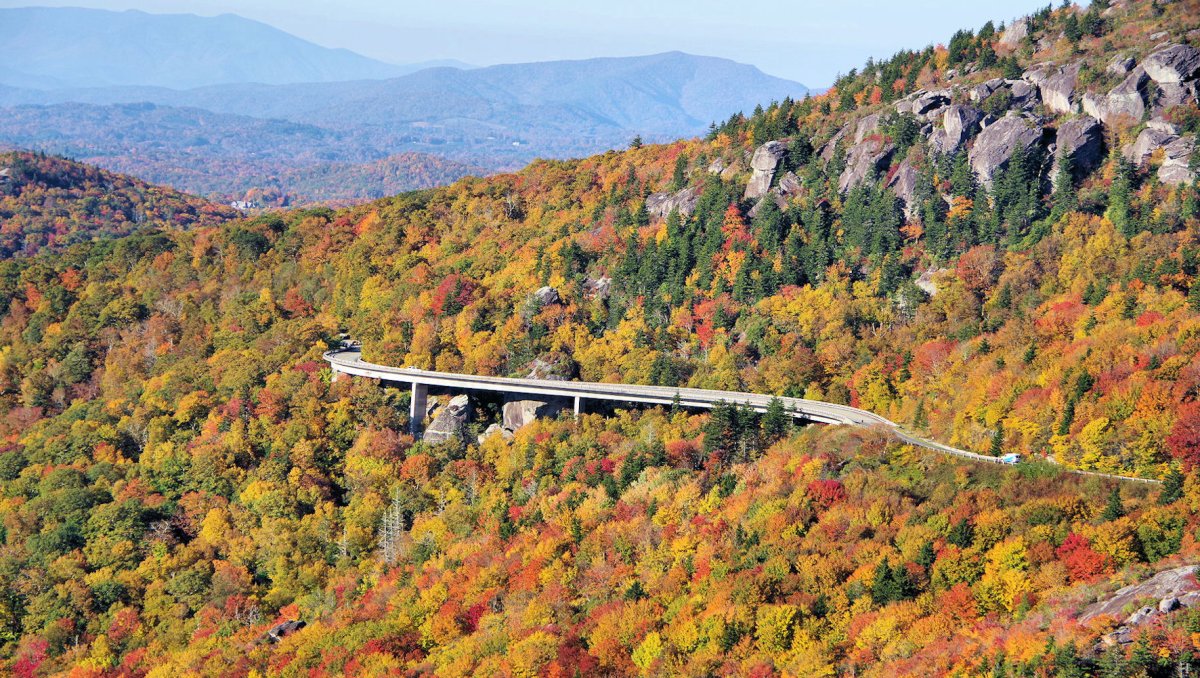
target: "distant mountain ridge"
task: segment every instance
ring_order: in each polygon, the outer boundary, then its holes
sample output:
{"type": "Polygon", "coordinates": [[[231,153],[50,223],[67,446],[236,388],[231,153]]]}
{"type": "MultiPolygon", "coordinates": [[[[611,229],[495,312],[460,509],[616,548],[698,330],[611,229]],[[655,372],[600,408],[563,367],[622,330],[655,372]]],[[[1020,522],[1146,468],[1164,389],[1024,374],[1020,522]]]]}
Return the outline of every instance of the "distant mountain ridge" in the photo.
{"type": "Polygon", "coordinates": [[[262,23],[231,14],[208,17],[185,14],[152,14],[135,10],[120,12],[79,8],[26,7],[0,10],[0,44],[5,45],[4,61],[0,68],[0,84],[37,89],[109,86],[154,86],[180,89],[236,82],[257,82],[274,84],[396,77],[417,68],[392,65],[345,50],[322,47],[262,23]]]}
{"type": "Polygon", "coordinates": [[[804,97],[807,87],[725,59],[672,52],[650,55],[471,67],[451,59],[396,67],[346,51],[323,48],[260,23],[229,15],[214,17],[57,8],[0,9],[0,43],[7,47],[0,63],[0,144],[66,155],[212,197],[238,201],[245,192],[269,188],[309,201],[344,200],[349,196],[377,197],[380,187],[423,187],[470,173],[518,169],[534,159],[579,157],[625,146],[635,135],[656,142],[702,134],[711,123],[771,101],[804,97]],[[411,168],[414,179],[405,182],[394,169],[411,168]],[[379,162],[404,153],[400,164],[379,162]],[[354,186],[333,184],[347,178],[354,186]]]}
{"type": "Polygon", "coordinates": [[[695,133],[713,121],[783,97],[803,97],[809,90],[804,85],[767,75],[754,67],[719,58],[671,52],[637,57],[613,57],[501,65],[467,70],[445,67],[430,68],[396,78],[284,84],[240,82],[178,90],[152,86],[67,88],[46,92],[12,86],[0,88],[0,105],[76,103],[109,104],[150,102],[158,105],[202,108],[216,112],[321,124],[348,125],[439,121],[464,118],[495,122],[514,109],[556,108],[554,119],[587,119],[599,125],[673,136],[695,133]]]}

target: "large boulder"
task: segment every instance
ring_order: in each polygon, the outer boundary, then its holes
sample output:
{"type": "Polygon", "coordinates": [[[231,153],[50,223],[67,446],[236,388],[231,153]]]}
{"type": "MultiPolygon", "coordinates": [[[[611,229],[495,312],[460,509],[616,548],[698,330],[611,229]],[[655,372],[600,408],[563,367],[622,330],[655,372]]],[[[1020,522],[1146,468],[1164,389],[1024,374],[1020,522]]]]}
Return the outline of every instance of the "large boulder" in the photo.
{"type": "Polygon", "coordinates": [[[1042,100],[1047,108],[1053,112],[1067,114],[1074,113],[1078,107],[1078,103],[1076,99],[1076,85],[1081,68],[1081,63],[1074,63],[1061,68],[1053,69],[1044,76],[1040,81],[1036,83],[1042,100]]]}
{"type": "Polygon", "coordinates": [[[664,220],[673,211],[677,210],[681,216],[686,217],[692,214],[698,201],[699,193],[698,187],[692,186],[673,193],[662,192],[652,194],[646,198],[647,210],[654,216],[664,220]]]}
{"type": "Polygon", "coordinates": [[[1176,106],[1189,105],[1197,102],[1199,86],[1196,81],[1181,83],[1170,83],[1158,84],[1156,92],[1153,99],[1151,112],[1153,117],[1160,118],[1165,118],[1168,110],[1176,106]]]}
{"type": "Polygon", "coordinates": [[[481,445],[489,438],[499,433],[504,439],[511,439],[513,436],[512,432],[506,430],[499,424],[494,423],[489,425],[485,431],[477,437],[477,442],[481,445]]]}
{"type": "Polygon", "coordinates": [[[464,394],[453,397],[446,406],[438,408],[432,421],[425,430],[422,437],[427,442],[441,442],[461,436],[471,416],[472,408],[469,397],[464,394]]]}
{"type": "Polygon", "coordinates": [[[1160,84],[1176,84],[1186,82],[1197,78],[1200,74],[1200,50],[1186,45],[1176,44],[1155,51],[1148,55],[1142,62],[1142,67],[1150,78],[1160,84]]]}
{"type": "Polygon", "coordinates": [[[1039,144],[1043,135],[1042,127],[1033,116],[1011,113],[981,131],[969,153],[969,163],[982,184],[990,190],[995,173],[1006,167],[1018,148],[1030,149],[1039,144]]]}
{"type": "Polygon", "coordinates": [[[752,157],[751,166],[753,173],[745,192],[745,199],[753,199],[761,197],[770,189],[774,176],[776,168],[786,154],[787,149],[785,144],[780,141],[770,141],[758,148],[752,157]]]}
{"type": "Polygon", "coordinates": [[[605,299],[610,295],[612,286],[612,278],[605,276],[601,276],[597,278],[587,278],[584,283],[584,293],[586,297],[591,298],[605,299]]]}
{"type": "MultiPolygon", "coordinates": [[[[1068,157],[1072,160],[1076,175],[1083,175],[1098,167],[1104,159],[1103,146],[1103,129],[1101,123],[1094,118],[1085,115],[1067,121],[1059,127],[1055,140],[1057,159],[1068,157]]],[[[1058,162],[1050,179],[1053,181],[1058,171],[1058,162]]]]}
{"type": "Polygon", "coordinates": [[[920,94],[913,100],[912,113],[918,116],[931,116],[937,114],[940,110],[951,103],[950,90],[938,90],[940,91],[925,92],[920,94]]]}
{"type": "Polygon", "coordinates": [[[559,293],[555,288],[549,286],[545,286],[536,290],[532,295],[533,300],[537,303],[539,307],[544,307],[552,305],[559,304],[561,300],[559,293]]]}
{"type": "Polygon", "coordinates": [[[1106,68],[1107,73],[1120,77],[1124,77],[1135,67],[1136,63],[1133,57],[1126,55],[1118,55],[1112,58],[1106,68]]]}
{"type": "Polygon", "coordinates": [[[798,176],[793,172],[789,171],[779,180],[777,188],[778,193],[783,197],[791,197],[799,195],[803,189],[803,185],[798,176]]]}
{"type": "Polygon", "coordinates": [[[978,103],[988,99],[993,93],[1005,86],[1005,80],[1001,78],[995,78],[974,86],[968,93],[969,98],[974,102],[978,103]]]}
{"type": "Polygon", "coordinates": [[[1196,180],[1196,174],[1191,168],[1191,159],[1195,149],[1195,138],[1185,136],[1177,139],[1164,146],[1164,160],[1158,171],[1158,178],[1163,184],[1172,185],[1190,184],[1196,180]]]}
{"type": "Polygon", "coordinates": [[[271,627],[265,634],[265,641],[272,643],[276,643],[280,641],[284,638],[306,627],[306,622],[302,620],[289,620],[277,624],[271,627]]]}
{"type": "Polygon", "coordinates": [[[1146,100],[1145,87],[1149,77],[1141,65],[1131,71],[1122,82],[1115,87],[1106,95],[1101,96],[1089,93],[1083,97],[1083,109],[1089,115],[1107,124],[1123,116],[1129,117],[1134,121],[1141,121],[1146,112],[1146,100]]]}
{"type": "Polygon", "coordinates": [[[840,177],[838,185],[840,191],[844,192],[873,176],[878,172],[886,169],[892,156],[895,152],[896,146],[879,138],[870,138],[854,146],[847,157],[847,164],[840,177]]]}
{"type": "Polygon", "coordinates": [[[1040,101],[1040,96],[1038,88],[1031,83],[1021,79],[1015,79],[1011,80],[1006,80],[1005,84],[1009,89],[1011,97],[1009,106],[1013,109],[1029,110],[1037,106],[1040,101]]]}
{"type": "Polygon", "coordinates": [[[931,135],[930,140],[931,146],[939,152],[948,154],[957,151],[964,143],[978,132],[986,116],[982,111],[973,107],[955,104],[946,108],[942,118],[942,128],[931,135]]]}
{"type": "Polygon", "coordinates": [[[547,400],[517,399],[506,401],[502,409],[502,428],[513,432],[538,418],[553,418],[572,405],[564,398],[552,398],[547,400]]]}
{"type": "Polygon", "coordinates": [[[1131,163],[1138,166],[1145,164],[1153,153],[1178,139],[1174,126],[1167,124],[1152,122],[1141,132],[1134,142],[1123,149],[1123,156],[1131,163]]]}

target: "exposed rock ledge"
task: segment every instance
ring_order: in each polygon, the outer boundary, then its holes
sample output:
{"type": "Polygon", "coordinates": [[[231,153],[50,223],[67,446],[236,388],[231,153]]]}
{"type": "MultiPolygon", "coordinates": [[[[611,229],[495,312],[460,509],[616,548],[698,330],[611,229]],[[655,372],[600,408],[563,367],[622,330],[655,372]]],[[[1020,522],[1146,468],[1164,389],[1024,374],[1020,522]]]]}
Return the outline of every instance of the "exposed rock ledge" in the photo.
{"type": "Polygon", "coordinates": [[[1102,639],[1104,646],[1131,643],[1134,628],[1148,622],[1157,617],[1180,609],[1200,605],[1200,585],[1196,577],[1197,565],[1187,565],[1160,572],[1145,581],[1122,588],[1107,598],[1085,608],[1078,619],[1082,624],[1105,615],[1122,620],[1122,624],[1113,632],[1105,635],[1102,639]],[[1153,604],[1146,604],[1125,617],[1125,612],[1131,605],[1153,601],[1153,604]]]}

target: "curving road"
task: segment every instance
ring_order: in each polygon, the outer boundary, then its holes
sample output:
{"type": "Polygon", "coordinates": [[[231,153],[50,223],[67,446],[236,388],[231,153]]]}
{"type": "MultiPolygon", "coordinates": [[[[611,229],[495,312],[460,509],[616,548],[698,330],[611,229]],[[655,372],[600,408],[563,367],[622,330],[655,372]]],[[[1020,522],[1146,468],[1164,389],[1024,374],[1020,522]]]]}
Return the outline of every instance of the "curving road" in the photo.
{"type": "MultiPolygon", "coordinates": [[[[678,405],[691,408],[711,408],[719,403],[737,403],[763,413],[776,396],[792,416],[820,423],[885,428],[901,441],[935,451],[987,463],[1002,463],[997,458],[944,445],[916,436],[885,417],[860,409],[833,403],[797,398],[717,390],[609,383],[468,375],[388,366],[363,361],[358,345],[349,344],[341,348],[325,352],[323,356],[335,373],[392,381],[445,388],[527,394],[535,396],[573,398],[579,413],[581,400],[601,400],[654,405],[678,405]]],[[[1064,469],[1072,473],[1139,482],[1158,483],[1148,479],[1064,469]]]]}

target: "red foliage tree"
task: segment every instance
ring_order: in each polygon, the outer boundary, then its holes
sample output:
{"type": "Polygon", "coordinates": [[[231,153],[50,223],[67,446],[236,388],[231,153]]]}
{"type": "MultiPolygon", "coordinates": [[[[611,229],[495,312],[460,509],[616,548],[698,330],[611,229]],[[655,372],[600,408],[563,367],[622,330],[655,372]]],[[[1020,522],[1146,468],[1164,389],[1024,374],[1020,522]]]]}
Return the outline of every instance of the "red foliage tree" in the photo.
{"type": "Polygon", "coordinates": [[[847,495],[843,485],[840,481],[831,479],[823,479],[811,482],[808,487],[809,494],[813,497],[815,502],[823,508],[827,508],[832,505],[845,499],[847,495]]]}
{"type": "Polygon", "coordinates": [[[1195,468],[1200,462],[1200,403],[1192,402],[1186,404],[1180,408],[1178,417],[1166,441],[1167,448],[1171,455],[1180,461],[1189,470],[1195,468]]]}
{"type": "Polygon", "coordinates": [[[1076,581],[1090,581],[1104,573],[1108,566],[1108,558],[1092,549],[1088,539],[1072,532],[1056,550],[1056,555],[1065,566],[1072,579],[1076,581]]]}

